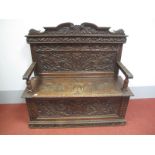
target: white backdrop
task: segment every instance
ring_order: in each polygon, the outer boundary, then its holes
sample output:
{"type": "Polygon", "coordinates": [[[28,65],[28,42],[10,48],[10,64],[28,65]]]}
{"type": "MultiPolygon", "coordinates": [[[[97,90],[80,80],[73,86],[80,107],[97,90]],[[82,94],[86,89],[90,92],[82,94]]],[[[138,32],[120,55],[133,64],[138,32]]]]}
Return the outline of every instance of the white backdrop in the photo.
{"type": "MultiPolygon", "coordinates": [[[[22,80],[22,76],[27,68],[31,63],[31,58],[29,46],[26,42],[24,35],[27,35],[30,28],[34,28],[39,30],[43,30],[42,27],[45,26],[56,26],[63,22],[72,22],[75,24],[80,24],[84,22],[90,22],[94,23],[99,26],[108,26],[112,27],[112,30],[116,30],[120,28],[124,29],[126,34],[129,36],[123,50],[122,61],[125,65],[134,75],[134,79],[130,81],[130,86],[136,87],[137,86],[155,86],[155,41],[154,37],[155,35],[155,10],[153,6],[153,1],[146,0],[144,1],[131,1],[133,0],[127,1],[120,0],[114,1],[110,0],[106,1],[98,1],[100,0],[92,1],[86,1],[82,0],[74,1],[68,0],[64,1],[56,0],[58,1],[53,1],[48,6],[46,2],[42,4],[37,4],[35,10],[30,4],[24,3],[22,7],[12,12],[17,18],[20,14],[20,10],[26,8],[25,12],[20,19],[1,19],[0,22],[0,91],[6,90],[23,90],[25,86],[25,81],[22,80]],[[31,14],[31,18],[27,17],[31,14]]],[[[11,4],[10,4],[8,9],[12,9],[11,4]]]]}

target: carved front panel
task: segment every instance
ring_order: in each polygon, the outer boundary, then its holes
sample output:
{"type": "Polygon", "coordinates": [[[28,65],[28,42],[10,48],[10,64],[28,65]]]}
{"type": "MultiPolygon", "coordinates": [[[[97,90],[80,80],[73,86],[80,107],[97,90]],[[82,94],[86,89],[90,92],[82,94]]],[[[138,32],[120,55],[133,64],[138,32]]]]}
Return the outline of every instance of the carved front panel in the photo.
{"type": "Polygon", "coordinates": [[[57,52],[51,51],[39,51],[41,52],[37,52],[37,56],[38,68],[39,72],[43,72],[62,71],[114,71],[116,55],[116,52],[114,51],[103,51],[105,52],[99,51],[95,51],[89,52],[91,51],[85,52],[71,52],[61,51],[57,52]]]}
{"type": "Polygon", "coordinates": [[[37,109],[39,118],[44,117],[49,117],[53,118],[58,117],[65,117],[70,116],[74,117],[75,116],[94,116],[112,114],[118,114],[119,109],[121,102],[121,98],[86,98],[76,98],[69,99],[69,98],[67,99],[59,99],[45,100],[41,100],[35,101],[35,102],[37,109]]]}

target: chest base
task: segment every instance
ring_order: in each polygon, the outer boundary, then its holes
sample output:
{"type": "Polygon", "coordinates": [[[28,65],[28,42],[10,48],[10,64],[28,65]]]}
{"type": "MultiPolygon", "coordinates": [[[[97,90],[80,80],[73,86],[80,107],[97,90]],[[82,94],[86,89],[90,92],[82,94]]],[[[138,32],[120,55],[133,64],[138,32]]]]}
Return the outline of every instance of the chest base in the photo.
{"type": "Polygon", "coordinates": [[[97,126],[106,126],[121,125],[125,125],[126,123],[125,118],[125,114],[127,109],[129,98],[129,96],[121,97],[87,97],[65,98],[30,98],[26,99],[26,102],[29,114],[29,127],[34,128],[67,127],[76,127],[97,126]]]}

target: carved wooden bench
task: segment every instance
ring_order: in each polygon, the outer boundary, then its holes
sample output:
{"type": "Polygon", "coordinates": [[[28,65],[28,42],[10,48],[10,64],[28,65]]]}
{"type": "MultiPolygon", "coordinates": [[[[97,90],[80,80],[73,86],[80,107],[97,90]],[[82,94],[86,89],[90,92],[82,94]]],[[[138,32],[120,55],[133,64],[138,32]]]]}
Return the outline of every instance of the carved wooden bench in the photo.
{"type": "Polygon", "coordinates": [[[27,42],[30,43],[33,62],[24,75],[22,79],[26,80],[27,86],[23,94],[23,96],[26,100],[30,119],[29,124],[30,127],[58,127],[91,126],[114,125],[121,125],[125,124],[125,115],[127,108],[129,99],[132,93],[128,87],[128,80],[133,77],[131,74],[120,61],[122,52],[122,47],[126,40],[126,36],[122,30],[111,32],[109,31],[109,27],[97,27],[96,25],[89,23],[84,23],[80,25],[74,25],[70,23],[59,24],[57,27],[44,27],[45,31],[42,32],[31,29],[26,37],[27,37],[27,42]],[[125,80],[122,79],[118,74],[119,69],[125,74],[125,80]],[[30,76],[34,71],[34,77],[30,78],[30,76]]]}

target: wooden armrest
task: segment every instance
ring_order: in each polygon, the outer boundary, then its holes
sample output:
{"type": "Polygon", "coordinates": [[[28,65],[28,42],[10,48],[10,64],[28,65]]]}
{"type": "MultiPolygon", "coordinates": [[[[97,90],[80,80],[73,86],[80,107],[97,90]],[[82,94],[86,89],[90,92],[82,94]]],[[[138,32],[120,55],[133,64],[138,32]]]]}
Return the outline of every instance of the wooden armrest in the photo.
{"type": "Polygon", "coordinates": [[[36,65],[36,62],[33,62],[27,70],[23,76],[23,79],[26,80],[27,87],[27,91],[30,92],[32,92],[33,91],[31,83],[31,79],[30,81],[29,79],[32,73],[33,72],[36,65]]]}
{"type": "Polygon", "coordinates": [[[117,62],[117,64],[119,68],[123,73],[126,77],[130,79],[134,77],[133,76],[131,72],[120,62],[117,62]]]}
{"type": "Polygon", "coordinates": [[[36,62],[33,62],[27,70],[23,76],[24,81],[25,80],[29,80],[29,78],[34,70],[35,66],[36,66],[36,62]]]}
{"type": "Polygon", "coordinates": [[[129,82],[128,78],[129,79],[133,78],[133,76],[131,72],[120,62],[117,62],[117,64],[120,70],[122,71],[126,78],[125,78],[122,89],[125,90],[127,90],[128,84],[129,82]]]}

